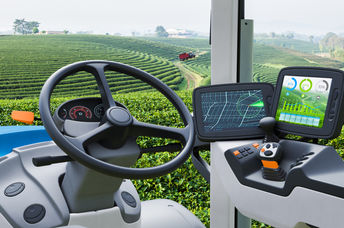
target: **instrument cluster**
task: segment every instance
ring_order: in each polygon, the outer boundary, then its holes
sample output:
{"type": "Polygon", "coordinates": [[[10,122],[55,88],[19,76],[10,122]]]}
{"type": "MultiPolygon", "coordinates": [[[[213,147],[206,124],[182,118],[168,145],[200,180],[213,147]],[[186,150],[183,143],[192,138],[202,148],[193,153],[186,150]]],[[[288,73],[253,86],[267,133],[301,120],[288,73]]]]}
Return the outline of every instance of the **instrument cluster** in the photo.
{"type": "Polygon", "coordinates": [[[63,120],[69,119],[71,120],[87,122],[100,122],[105,112],[104,105],[103,107],[102,100],[99,98],[80,98],[78,99],[74,99],[66,102],[59,106],[58,110],[57,111],[58,116],[63,120]]]}

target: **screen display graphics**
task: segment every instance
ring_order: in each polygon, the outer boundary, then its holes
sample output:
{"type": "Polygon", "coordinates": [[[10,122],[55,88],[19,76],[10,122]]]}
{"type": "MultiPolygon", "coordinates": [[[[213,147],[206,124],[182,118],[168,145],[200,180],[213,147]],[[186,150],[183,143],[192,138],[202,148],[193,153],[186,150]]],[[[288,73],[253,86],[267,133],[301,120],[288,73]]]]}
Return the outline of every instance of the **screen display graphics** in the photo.
{"type": "Polygon", "coordinates": [[[284,77],[276,114],[276,120],[283,122],[320,128],[322,128],[324,121],[325,113],[327,106],[329,94],[331,88],[332,78],[324,78],[301,76],[294,76],[286,75],[284,77]]]}
{"type": "Polygon", "coordinates": [[[222,91],[201,93],[201,104],[202,118],[204,130],[206,132],[224,131],[229,129],[255,127],[259,126],[259,120],[266,116],[263,99],[263,95],[261,90],[247,90],[243,91],[222,91]]]}

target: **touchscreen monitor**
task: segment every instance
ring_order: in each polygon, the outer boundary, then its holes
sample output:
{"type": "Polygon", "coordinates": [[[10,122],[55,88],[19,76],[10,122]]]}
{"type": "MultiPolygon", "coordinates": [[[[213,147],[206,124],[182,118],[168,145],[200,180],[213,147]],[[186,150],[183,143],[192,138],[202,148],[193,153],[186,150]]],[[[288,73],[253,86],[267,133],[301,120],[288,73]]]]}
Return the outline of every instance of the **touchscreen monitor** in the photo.
{"type": "Polygon", "coordinates": [[[277,121],[276,130],[283,133],[292,134],[302,136],[309,138],[333,138],[339,135],[344,121],[343,108],[343,94],[344,72],[340,70],[334,69],[314,67],[289,67],[281,70],[278,77],[274,97],[272,114],[277,121]]]}
{"type": "Polygon", "coordinates": [[[298,76],[286,75],[283,80],[281,93],[280,94],[276,116],[276,120],[289,123],[314,127],[321,128],[323,125],[329,97],[329,93],[331,90],[332,78],[327,78],[303,76],[298,76]]]}
{"type": "Polygon", "coordinates": [[[264,106],[263,95],[262,90],[249,90],[245,91],[229,91],[207,92],[201,93],[202,120],[204,129],[206,132],[217,131],[223,131],[235,128],[240,128],[257,127],[260,119],[266,116],[266,112],[264,106]]]}
{"type": "Polygon", "coordinates": [[[259,126],[259,121],[270,114],[270,107],[272,103],[273,89],[273,85],[266,83],[236,83],[234,84],[229,84],[217,85],[195,88],[193,95],[194,116],[196,125],[196,130],[199,138],[206,141],[211,141],[237,139],[254,138],[264,137],[264,132],[259,126]]]}

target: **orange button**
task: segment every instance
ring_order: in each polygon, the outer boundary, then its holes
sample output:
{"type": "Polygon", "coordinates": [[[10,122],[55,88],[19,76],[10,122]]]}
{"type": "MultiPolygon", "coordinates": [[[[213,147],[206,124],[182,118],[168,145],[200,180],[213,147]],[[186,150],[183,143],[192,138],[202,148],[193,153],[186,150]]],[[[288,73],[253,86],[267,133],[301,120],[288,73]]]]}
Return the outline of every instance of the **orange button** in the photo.
{"type": "Polygon", "coordinates": [[[241,153],[237,150],[232,153],[236,156],[240,154],[241,153]]]}
{"type": "Polygon", "coordinates": [[[259,144],[257,143],[255,143],[251,145],[254,147],[257,148],[259,147],[259,144]]]}
{"type": "Polygon", "coordinates": [[[278,163],[276,161],[272,161],[262,160],[262,163],[265,168],[276,169],[280,168],[279,167],[278,163]]]}
{"type": "Polygon", "coordinates": [[[265,152],[265,149],[263,148],[262,147],[261,152],[265,152]]]}

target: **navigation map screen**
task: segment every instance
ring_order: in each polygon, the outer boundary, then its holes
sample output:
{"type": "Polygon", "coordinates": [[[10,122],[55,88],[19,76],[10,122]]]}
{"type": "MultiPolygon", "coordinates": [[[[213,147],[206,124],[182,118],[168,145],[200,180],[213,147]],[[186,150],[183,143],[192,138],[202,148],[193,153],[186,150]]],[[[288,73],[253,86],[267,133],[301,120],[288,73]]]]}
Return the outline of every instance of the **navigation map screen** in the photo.
{"type": "Polygon", "coordinates": [[[266,116],[263,99],[263,95],[261,90],[246,90],[242,91],[229,91],[207,92],[201,93],[201,105],[203,125],[205,132],[224,131],[229,129],[255,127],[259,126],[259,120],[266,116]]]}
{"type": "Polygon", "coordinates": [[[332,78],[324,78],[300,76],[292,76],[286,75],[284,77],[277,110],[276,115],[276,120],[283,122],[320,128],[322,128],[324,121],[325,113],[327,106],[329,94],[331,88],[332,78]]]}

